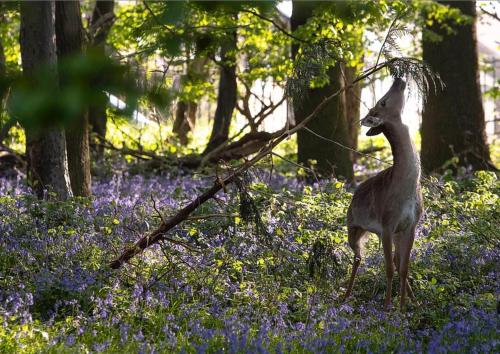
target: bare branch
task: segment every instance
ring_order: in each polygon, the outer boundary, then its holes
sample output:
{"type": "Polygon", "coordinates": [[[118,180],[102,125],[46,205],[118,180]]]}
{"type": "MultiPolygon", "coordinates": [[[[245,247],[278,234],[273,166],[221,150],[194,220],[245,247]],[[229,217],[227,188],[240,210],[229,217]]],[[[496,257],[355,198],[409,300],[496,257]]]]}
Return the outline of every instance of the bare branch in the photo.
{"type": "Polygon", "coordinates": [[[147,248],[157,243],[163,239],[166,232],[170,230],[188,218],[198,207],[214,197],[223,187],[229,185],[263,158],[271,153],[273,149],[290,135],[295,133],[304,127],[324,109],[333,99],[356,83],[384,68],[388,66],[393,61],[388,61],[367,70],[350,84],[344,86],[324,99],[313,111],[298,124],[288,129],[285,128],[278,132],[279,134],[276,138],[272,140],[264,147],[251,159],[244,163],[221,181],[216,179],[213,186],[198,196],[187,205],[172,216],[160,224],[158,228],[140,239],[131,247],[126,249],[117,258],[110,262],[109,266],[113,269],[117,269],[147,248]]]}

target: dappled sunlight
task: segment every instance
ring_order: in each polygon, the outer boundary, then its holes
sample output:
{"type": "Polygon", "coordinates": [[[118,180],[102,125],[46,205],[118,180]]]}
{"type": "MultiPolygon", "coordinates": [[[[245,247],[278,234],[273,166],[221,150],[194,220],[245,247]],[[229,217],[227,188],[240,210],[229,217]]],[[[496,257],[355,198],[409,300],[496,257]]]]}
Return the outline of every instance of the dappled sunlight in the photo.
{"type": "Polygon", "coordinates": [[[112,1],[0,2],[0,353],[499,353],[500,242],[497,231],[500,214],[500,159],[498,43],[500,8],[496,2],[376,1],[112,1]]]}

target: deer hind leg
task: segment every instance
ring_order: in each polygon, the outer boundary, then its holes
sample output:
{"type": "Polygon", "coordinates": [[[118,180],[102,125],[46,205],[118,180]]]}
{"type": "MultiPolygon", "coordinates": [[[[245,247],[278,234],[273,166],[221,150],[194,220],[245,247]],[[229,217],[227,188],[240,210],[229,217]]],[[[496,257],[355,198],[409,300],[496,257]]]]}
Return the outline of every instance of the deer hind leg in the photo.
{"type": "Polygon", "coordinates": [[[385,299],[384,308],[387,312],[392,302],[392,282],[394,274],[394,267],[392,253],[392,234],[387,232],[383,232],[382,237],[382,243],[383,247],[385,264],[387,285],[386,290],[386,295],[385,299]]]}
{"type": "MultiPolygon", "coordinates": [[[[395,246],[394,259],[393,257],[394,264],[396,271],[400,274],[399,270],[400,262],[400,250],[399,246],[400,236],[402,235],[398,235],[398,236],[395,240],[395,246]]],[[[411,301],[415,303],[416,301],[414,294],[407,278],[406,281],[406,291],[411,301]]]]}
{"type": "Polygon", "coordinates": [[[347,290],[343,300],[346,300],[351,295],[357,271],[361,262],[361,240],[367,231],[359,227],[354,227],[348,226],[348,241],[350,246],[354,252],[354,260],[350,278],[347,290]]]}
{"type": "Polygon", "coordinates": [[[413,245],[414,237],[414,227],[406,233],[400,235],[402,236],[399,241],[399,264],[400,286],[401,301],[400,302],[400,309],[403,310],[405,305],[406,295],[406,290],[409,289],[408,292],[409,297],[413,300],[414,299],[414,295],[409,285],[408,280],[408,276],[409,262],[411,250],[413,245]]]}

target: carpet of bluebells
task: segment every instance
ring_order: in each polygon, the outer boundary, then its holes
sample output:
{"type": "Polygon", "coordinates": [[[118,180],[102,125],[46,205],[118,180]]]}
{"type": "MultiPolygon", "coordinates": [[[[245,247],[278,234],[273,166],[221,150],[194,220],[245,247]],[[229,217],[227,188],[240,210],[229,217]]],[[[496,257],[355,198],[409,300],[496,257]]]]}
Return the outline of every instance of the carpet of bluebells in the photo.
{"type": "Polygon", "coordinates": [[[372,235],[367,242],[353,297],[345,303],[341,302],[352,260],[352,254],[346,243],[345,215],[353,189],[336,180],[307,184],[283,173],[254,170],[241,181],[199,208],[191,218],[170,232],[162,243],[153,247],[119,270],[111,270],[107,265],[119,252],[160,223],[159,209],[165,218],[212,184],[213,176],[165,174],[152,176],[132,175],[127,168],[115,168],[113,172],[94,179],[92,199],[77,198],[64,202],[54,201],[49,194],[44,202],[35,199],[21,177],[0,180],[0,352],[100,352],[113,353],[204,352],[257,353],[362,352],[494,353],[500,351],[499,299],[500,293],[500,183],[494,174],[485,172],[426,179],[424,185],[426,207],[411,257],[410,278],[418,302],[409,304],[406,313],[397,311],[397,276],[394,285],[395,306],[390,312],[383,312],[385,277],[382,254],[377,237],[372,235]]]}

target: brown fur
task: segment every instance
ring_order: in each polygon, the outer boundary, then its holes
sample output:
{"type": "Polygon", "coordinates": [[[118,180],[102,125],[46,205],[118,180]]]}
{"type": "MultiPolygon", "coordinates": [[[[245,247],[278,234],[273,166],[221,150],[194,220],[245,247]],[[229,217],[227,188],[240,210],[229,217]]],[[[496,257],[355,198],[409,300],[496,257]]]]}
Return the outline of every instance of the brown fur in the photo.
{"type": "Polygon", "coordinates": [[[390,143],[394,159],[394,165],[362,183],[356,190],[347,213],[348,241],[355,254],[354,264],[346,295],[346,299],[351,294],[355,276],[361,260],[361,245],[363,237],[369,232],[376,233],[382,241],[384,252],[387,278],[386,309],[391,303],[391,289],[394,266],[400,274],[401,309],[404,306],[406,291],[412,299],[413,295],[407,279],[409,258],[414,238],[415,229],[422,211],[422,197],[420,189],[420,162],[414,145],[411,139],[407,128],[401,121],[401,112],[404,101],[404,81],[397,79],[389,91],[361,122],[366,125],[371,127],[369,134],[383,133],[390,143]],[[395,253],[393,258],[392,245],[395,244],[395,253]]]}

